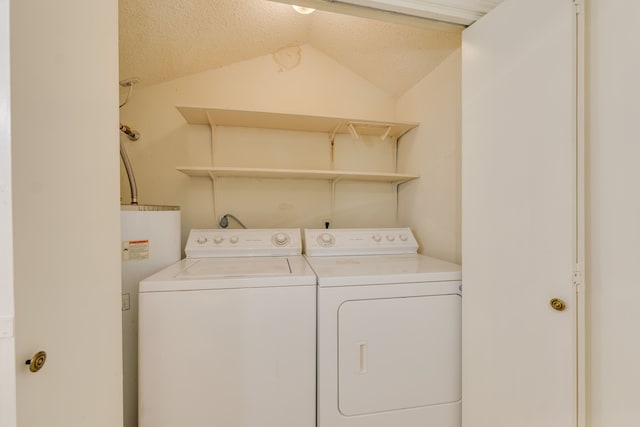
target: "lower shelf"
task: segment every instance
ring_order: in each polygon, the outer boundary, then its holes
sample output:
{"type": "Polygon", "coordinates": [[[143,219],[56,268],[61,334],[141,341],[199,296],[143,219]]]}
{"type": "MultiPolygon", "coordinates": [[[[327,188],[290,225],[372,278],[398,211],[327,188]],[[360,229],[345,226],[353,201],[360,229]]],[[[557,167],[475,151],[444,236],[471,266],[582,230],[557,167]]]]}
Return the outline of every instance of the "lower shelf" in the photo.
{"type": "Polygon", "coordinates": [[[177,167],[177,170],[189,176],[196,177],[208,177],[212,178],[223,177],[258,178],[281,179],[291,179],[336,180],[346,180],[380,182],[386,182],[399,184],[419,178],[419,175],[414,175],[390,173],[378,173],[343,171],[310,170],[276,169],[224,167],[177,167]]]}

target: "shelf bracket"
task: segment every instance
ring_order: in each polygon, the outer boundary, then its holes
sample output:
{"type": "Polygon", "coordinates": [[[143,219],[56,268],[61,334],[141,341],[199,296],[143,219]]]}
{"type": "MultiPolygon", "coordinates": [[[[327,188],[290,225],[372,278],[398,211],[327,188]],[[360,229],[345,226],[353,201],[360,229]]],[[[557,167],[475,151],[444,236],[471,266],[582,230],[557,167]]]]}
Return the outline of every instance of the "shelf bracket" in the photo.
{"type": "Polygon", "coordinates": [[[398,190],[399,186],[416,178],[410,177],[412,178],[408,178],[400,179],[394,182],[393,184],[398,190]]]}
{"type": "Polygon", "coordinates": [[[211,166],[215,166],[215,162],[216,140],[216,125],[214,119],[212,116],[211,112],[207,111],[206,113],[207,119],[209,123],[211,134],[211,166]]]}
{"type": "Polygon", "coordinates": [[[359,135],[356,130],[353,124],[354,123],[349,122],[347,125],[347,128],[353,139],[359,139],[359,135]]]}
{"type": "Polygon", "coordinates": [[[335,127],[331,132],[329,136],[330,137],[330,141],[333,142],[335,141],[335,137],[339,130],[341,128],[346,125],[347,122],[343,121],[344,122],[341,122],[337,125],[335,127]]]}
{"type": "Polygon", "coordinates": [[[330,141],[330,164],[332,171],[335,167],[335,162],[334,164],[335,158],[335,141],[336,140],[332,139],[330,141]]]}
{"type": "Polygon", "coordinates": [[[365,134],[370,135],[372,129],[380,129],[380,133],[379,135],[380,139],[384,141],[393,131],[394,125],[387,123],[372,122],[360,121],[346,121],[346,127],[349,132],[354,139],[358,139],[359,135],[356,128],[359,126],[370,129],[367,131],[365,128],[365,134]]]}
{"type": "Polygon", "coordinates": [[[217,209],[216,190],[218,177],[211,172],[210,171],[209,175],[212,185],[212,213],[214,221],[214,225],[218,223],[217,216],[216,211],[217,213],[217,209]]]}
{"type": "Polygon", "coordinates": [[[401,185],[411,180],[413,180],[409,178],[401,180],[391,183],[394,188],[395,208],[395,220],[396,226],[398,225],[399,213],[399,194],[398,196],[400,184],[401,185]]]}
{"type": "Polygon", "coordinates": [[[346,122],[343,121],[334,127],[332,131],[331,131],[329,135],[330,151],[330,161],[331,169],[335,168],[334,167],[335,153],[335,139],[337,132],[338,134],[339,129],[345,126],[346,122]]]}
{"type": "Polygon", "coordinates": [[[387,129],[380,137],[383,141],[387,138],[392,130],[392,126],[389,125],[387,128],[387,129]]]}
{"type": "Polygon", "coordinates": [[[397,137],[393,137],[392,139],[391,137],[391,149],[392,163],[394,166],[394,170],[397,174],[398,168],[398,139],[397,137]]]}
{"type": "Polygon", "coordinates": [[[399,181],[392,184],[395,188],[394,187],[395,208],[395,217],[394,219],[396,227],[398,225],[399,215],[399,198],[398,194],[399,190],[399,187],[402,183],[402,181],[399,181]]]}
{"type": "Polygon", "coordinates": [[[336,184],[340,181],[341,181],[343,177],[339,176],[331,180],[331,197],[330,216],[332,224],[334,222],[335,204],[335,192],[336,184]]]}

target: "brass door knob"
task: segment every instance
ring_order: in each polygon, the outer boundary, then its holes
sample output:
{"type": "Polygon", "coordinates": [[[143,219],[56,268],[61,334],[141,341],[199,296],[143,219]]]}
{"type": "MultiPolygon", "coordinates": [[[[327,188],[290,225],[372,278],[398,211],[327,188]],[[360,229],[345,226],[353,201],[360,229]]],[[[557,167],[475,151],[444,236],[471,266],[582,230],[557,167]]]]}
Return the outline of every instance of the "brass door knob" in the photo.
{"type": "Polygon", "coordinates": [[[566,308],[566,304],[562,299],[556,298],[554,298],[550,300],[550,304],[553,309],[559,311],[564,311],[566,308]]]}
{"type": "Polygon", "coordinates": [[[33,359],[26,360],[25,364],[29,366],[29,370],[33,373],[37,372],[44,366],[46,359],[46,352],[44,351],[39,351],[31,358],[33,359]]]}

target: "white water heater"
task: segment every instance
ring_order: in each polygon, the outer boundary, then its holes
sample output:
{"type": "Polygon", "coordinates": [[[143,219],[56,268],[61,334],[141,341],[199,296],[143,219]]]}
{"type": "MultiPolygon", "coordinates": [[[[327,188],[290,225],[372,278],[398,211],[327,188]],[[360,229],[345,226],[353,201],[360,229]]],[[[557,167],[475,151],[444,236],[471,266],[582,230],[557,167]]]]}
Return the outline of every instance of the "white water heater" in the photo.
{"type": "Polygon", "coordinates": [[[180,260],[181,256],[180,207],[174,206],[133,205],[121,205],[122,310],[123,348],[123,367],[124,427],[137,427],[138,423],[138,367],[138,285],[140,281],[163,268],[180,260]]]}

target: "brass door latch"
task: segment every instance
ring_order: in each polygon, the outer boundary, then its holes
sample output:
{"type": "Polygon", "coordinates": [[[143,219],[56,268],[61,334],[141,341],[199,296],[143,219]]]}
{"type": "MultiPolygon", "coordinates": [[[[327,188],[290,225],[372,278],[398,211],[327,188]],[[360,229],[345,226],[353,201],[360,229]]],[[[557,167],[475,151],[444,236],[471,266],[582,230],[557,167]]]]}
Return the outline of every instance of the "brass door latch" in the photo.
{"type": "Polygon", "coordinates": [[[566,308],[566,304],[562,299],[556,298],[554,298],[550,300],[550,304],[553,309],[559,311],[564,311],[566,308]]]}
{"type": "Polygon", "coordinates": [[[29,367],[30,372],[34,373],[39,371],[44,365],[46,360],[46,352],[44,351],[39,351],[31,358],[33,359],[26,360],[25,364],[30,366],[29,367]]]}

